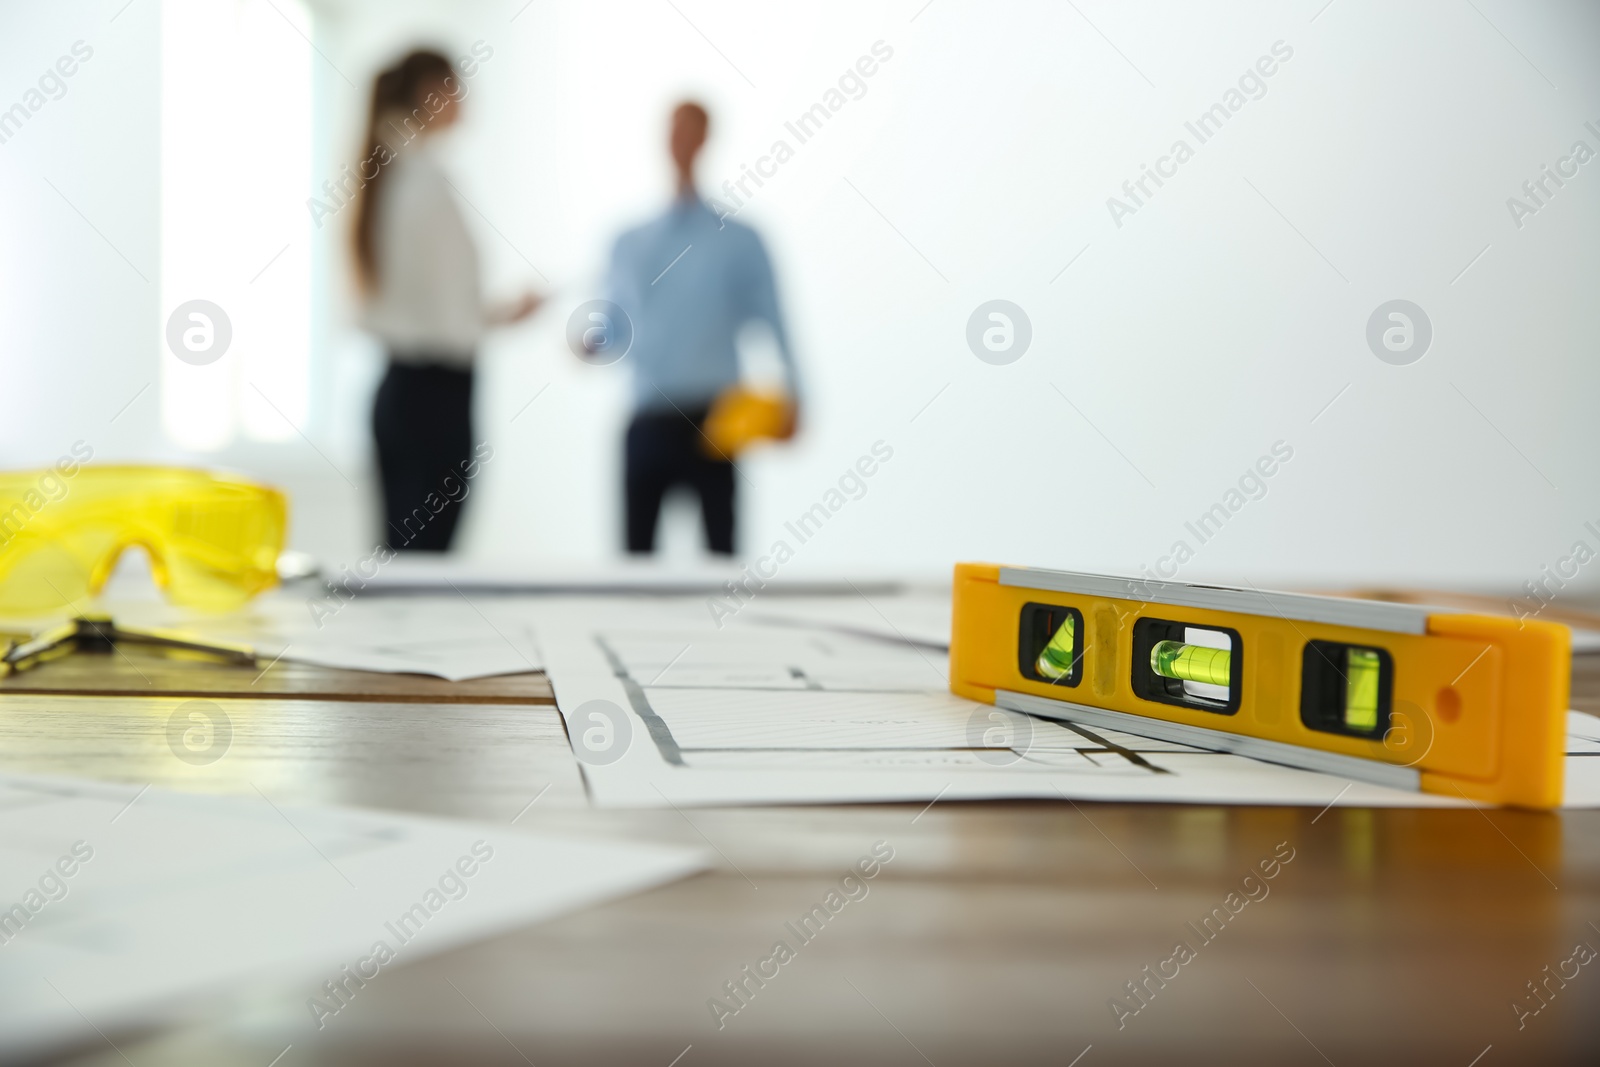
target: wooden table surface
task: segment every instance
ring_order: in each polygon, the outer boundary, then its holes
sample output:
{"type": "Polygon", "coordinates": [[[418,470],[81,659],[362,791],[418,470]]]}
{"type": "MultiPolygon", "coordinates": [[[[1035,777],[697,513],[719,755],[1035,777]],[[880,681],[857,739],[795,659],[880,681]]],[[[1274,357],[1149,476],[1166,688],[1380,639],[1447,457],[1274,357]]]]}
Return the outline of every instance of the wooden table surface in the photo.
{"type": "MultiPolygon", "coordinates": [[[[134,653],[54,664],[0,684],[0,768],[225,793],[265,792],[277,801],[342,803],[508,823],[527,829],[680,843],[707,849],[715,865],[708,873],[386,971],[313,1044],[297,1043],[276,1066],[459,1064],[936,1064],[1410,1064],[1600,1063],[1600,959],[1585,966],[1519,1027],[1512,1005],[1584,942],[1600,950],[1600,811],[1379,810],[1024,802],[608,812],[590,809],[547,685],[538,674],[463,684],[284,665],[258,672],[134,653]],[[895,853],[864,899],[850,905],[719,1030],[706,1005],[878,841],[895,853]],[[216,763],[193,767],[168,751],[164,724],[175,708],[192,699],[210,700],[232,721],[232,744],[216,763]],[[1190,931],[1262,861],[1293,854],[1268,889],[1208,944],[1190,931]],[[1147,979],[1181,939],[1197,950],[1170,980],[1147,979]],[[1118,1017],[1109,1004],[1137,980],[1152,992],[1139,1012],[1118,1017]]],[[[201,1011],[191,1026],[91,1039],[64,1061],[75,1064],[267,1067],[284,1049],[282,1022],[304,1012],[303,989],[266,989],[201,1011]]],[[[1577,658],[1574,705],[1600,709],[1600,657],[1577,658]]]]}

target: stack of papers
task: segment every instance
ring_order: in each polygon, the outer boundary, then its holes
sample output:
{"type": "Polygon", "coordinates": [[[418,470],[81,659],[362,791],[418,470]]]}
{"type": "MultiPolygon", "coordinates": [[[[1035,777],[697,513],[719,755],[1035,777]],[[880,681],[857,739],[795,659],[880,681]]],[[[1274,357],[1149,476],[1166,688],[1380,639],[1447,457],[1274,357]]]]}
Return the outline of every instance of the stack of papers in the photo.
{"type": "Polygon", "coordinates": [[[392,968],[464,942],[681,877],[705,866],[699,854],[676,848],[562,839],[493,826],[344,809],[290,807],[263,795],[244,798],[201,797],[70,780],[0,775],[0,1058],[18,1057],[136,1024],[201,1017],[215,1010],[217,991],[261,978],[303,987],[306,1004],[301,1033],[333,1028],[369,982],[382,982],[392,968]]]}
{"type": "Polygon", "coordinates": [[[280,659],[341,669],[434,675],[451,681],[540,670],[543,664],[525,615],[507,611],[505,600],[464,595],[400,597],[359,596],[343,599],[327,595],[281,590],[260,598],[241,611],[223,615],[207,614],[156,600],[108,601],[104,607],[121,625],[172,629],[199,639],[244,644],[254,649],[263,664],[280,659]]]}

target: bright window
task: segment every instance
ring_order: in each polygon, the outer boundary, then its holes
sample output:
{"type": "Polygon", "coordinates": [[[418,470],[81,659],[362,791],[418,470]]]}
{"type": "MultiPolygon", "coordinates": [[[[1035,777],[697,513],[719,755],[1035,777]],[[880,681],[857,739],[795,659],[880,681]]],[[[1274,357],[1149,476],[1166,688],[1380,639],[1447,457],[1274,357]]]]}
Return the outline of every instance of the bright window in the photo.
{"type": "Polygon", "coordinates": [[[162,0],[161,191],[161,405],[163,430],[174,443],[196,450],[217,450],[240,438],[269,441],[292,439],[304,428],[309,406],[311,241],[306,199],[311,182],[312,26],[305,0],[162,0]],[[232,335],[225,352],[208,362],[206,345],[223,332],[222,324],[182,315],[178,337],[188,336],[188,359],[179,359],[169,347],[169,318],[195,299],[220,307],[232,335]]]}

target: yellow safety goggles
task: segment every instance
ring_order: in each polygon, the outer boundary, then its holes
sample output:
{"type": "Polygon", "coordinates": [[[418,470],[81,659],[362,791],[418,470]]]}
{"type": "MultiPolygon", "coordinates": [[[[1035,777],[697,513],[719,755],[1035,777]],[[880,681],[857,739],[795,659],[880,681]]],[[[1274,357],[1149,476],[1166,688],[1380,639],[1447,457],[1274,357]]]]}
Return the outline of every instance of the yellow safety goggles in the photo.
{"type": "Polygon", "coordinates": [[[103,588],[124,549],[136,544],[147,551],[156,583],[173,603],[215,610],[234,609],[277,582],[276,564],[287,530],[287,501],[283,493],[238,477],[186,469],[149,466],[83,466],[67,462],[39,471],[0,473],[0,616],[35,617],[73,609],[103,588]]]}

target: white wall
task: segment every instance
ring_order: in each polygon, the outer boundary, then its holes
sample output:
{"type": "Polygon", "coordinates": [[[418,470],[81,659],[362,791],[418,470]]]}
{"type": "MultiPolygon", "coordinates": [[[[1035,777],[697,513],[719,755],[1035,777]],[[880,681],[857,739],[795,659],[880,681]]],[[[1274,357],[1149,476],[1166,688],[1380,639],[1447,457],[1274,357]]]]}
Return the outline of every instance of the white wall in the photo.
{"type": "MultiPolygon", "coordinates": [[[[809,404],[798,443],[745,461],[744,544],[761,552],[879,438],[895,456],[795,559],[794,570],[873,566],[938,572],[962,557],[1136,573],[1183,539],[1197,551],[1180,576],[1278,582],[1394,581],[1516,586],[1564,553],[1600,513],[1595,359],[1600,160],[1586,166],[1519,230],[1505,201],[1580,138],[1600,151],[1600,73],[1592,63],[1600,15],[1591,4],[1309,2],[1126,5],[1045,3],[741,4],[696,0],[626,3],[390,3],[319,0],[315,175],[329,177],[353,154],[367,82],[375,66],[417,39],[463,51],[480,38],[495,50],[473,85],[453,162],[497,292],[533,283],[554,293],[537,322],[497,338],[484,353],[480,435],[497,446],[466,531],[472,553],[544,560],[606,558],[616,551],[623,370],[581,366],[561,342],[566,313],[591,294],[610,236],[662,202],[664,115],[682,93],[700,95],[715,114],[706,184],[736,175],[880,38],[895,54],[813,142],[801,146],[742,214],[767,236],[806,374],[809,404]],[[1395,297],[1422,305],[1436,334],[1426,357],[1408,367],[1380,363],[1364,340],[1368,315],[1395,297]],[[1033,322],[1032,348],[1007,367],[979,362],[964,340],[968,315],[994,297],[1018,303],[1033,322]],[[1208,544],[1185,529],[1280,439],[1295,454],[1208,544]],[[1206,145],[1184,129],[1280,39],[1294,54],[1206,145]],[[1197,152],[1118,229],[1105,202],[1182,136],[1197,152]]],[[[153,406],[91,428],[154,371],[157,308],[149,289],[39,179],[47,173],[152,280],[156,198],[151,5],[136,5],[110,24],[111,4],[71,13],[5,8],[4,69],[27,72],[95,28],[96,59],[0,153],[0,180],[12,206],[0,252],[11,338],[4,360],[39,397],[21,405],[8,388],[0,442],[8,461],[31,462],[94,427],[115,452],[159,454],[153,406]]],[[[366,487],[366,407],[378,356],[350,327],[340,225],[320,231],[312,440],[366,487]]],[[[352,553],[371,536],[369,506],[299,441],[219,457],[289,483],[301,495],[299,542],[329,554],[352,553]]]]}
{"type": "Polygon", "coordinates": [[[93,54],[66,80],[60,99],[49,99],[0,145],[0,367],[0,466],[15,468],[52,462],[79,439],[89,442],[101,458],[139,450],[156,434],[156,291],[158,284],[158,28],[152,4],[135,5],[115,19],[112,5],[11,3],[0,8],[0,111],[19,103],[78,41],[93,54]]]}

